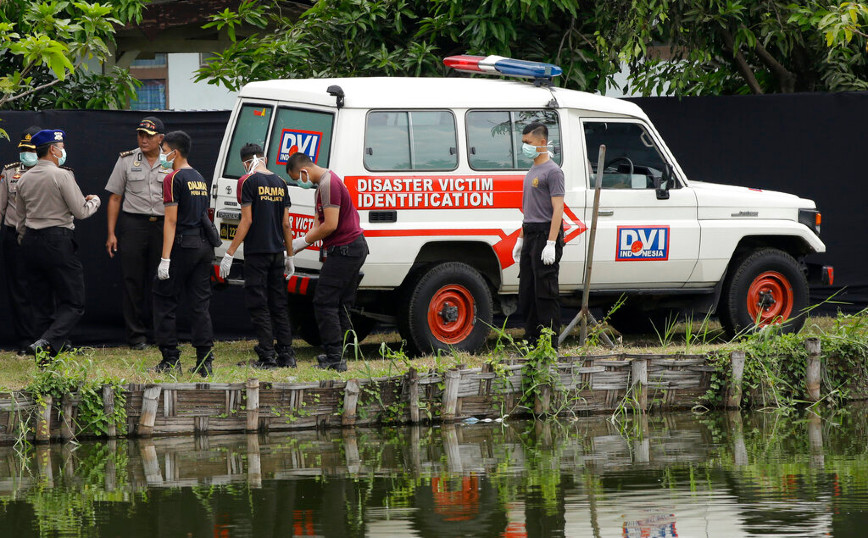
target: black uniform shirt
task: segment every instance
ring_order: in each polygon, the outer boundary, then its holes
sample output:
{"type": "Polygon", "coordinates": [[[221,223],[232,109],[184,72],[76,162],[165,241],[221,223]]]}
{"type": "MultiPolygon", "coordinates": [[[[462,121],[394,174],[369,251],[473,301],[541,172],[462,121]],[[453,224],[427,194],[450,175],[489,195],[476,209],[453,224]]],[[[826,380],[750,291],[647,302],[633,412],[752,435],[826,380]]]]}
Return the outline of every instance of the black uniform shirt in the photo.
{"type": "Polygon", "coordinates": [[[240,178],[236,192],[241,206],[251,206],[252,222],[249,230],[244,240],[244,254],[271,254],[286,251],[282,227],[284,212],[291,206],[285,182],[278,175],[256,172],[240,178]]]}
{"type": "Polygon", "coordinates": [[[163,184],[163,202],[165,206],[178,205],[178,211],[176,232],[181,233],[187,230],[201,227],[202,215],[209,207],[208,186],[206,182],[199,172],[192,168],[181,168],[167,175],[163,184]]]}

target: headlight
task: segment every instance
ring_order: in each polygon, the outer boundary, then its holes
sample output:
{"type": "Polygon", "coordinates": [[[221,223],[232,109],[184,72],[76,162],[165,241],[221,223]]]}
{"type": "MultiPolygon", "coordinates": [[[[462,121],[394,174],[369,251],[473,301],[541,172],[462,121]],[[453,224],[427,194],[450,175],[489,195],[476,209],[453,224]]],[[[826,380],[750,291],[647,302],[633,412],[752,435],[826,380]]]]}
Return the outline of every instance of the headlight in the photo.
{"type": "Polygon", "coordinates": [[[821,229],[821,219],[822,221],[821,213],[815,209],[799,209],[798,216],[798,222],[805,225],[819,236],[821,229]]]}

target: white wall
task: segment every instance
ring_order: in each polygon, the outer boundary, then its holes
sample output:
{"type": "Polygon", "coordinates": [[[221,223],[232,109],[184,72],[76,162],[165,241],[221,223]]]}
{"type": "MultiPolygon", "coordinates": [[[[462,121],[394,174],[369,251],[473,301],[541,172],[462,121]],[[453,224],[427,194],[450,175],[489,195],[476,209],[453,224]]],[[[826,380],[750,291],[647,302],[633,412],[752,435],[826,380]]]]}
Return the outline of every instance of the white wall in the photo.
{"type": "Polygon", "coordinates": [[[221,86],[212,85],[204,81],[200,82],[194,82],[195,71],[199,69],[199,53],[168,53],[168,107],[172,110],[209,110],[232,109],[238,92],[231,92],[221,86]]]}

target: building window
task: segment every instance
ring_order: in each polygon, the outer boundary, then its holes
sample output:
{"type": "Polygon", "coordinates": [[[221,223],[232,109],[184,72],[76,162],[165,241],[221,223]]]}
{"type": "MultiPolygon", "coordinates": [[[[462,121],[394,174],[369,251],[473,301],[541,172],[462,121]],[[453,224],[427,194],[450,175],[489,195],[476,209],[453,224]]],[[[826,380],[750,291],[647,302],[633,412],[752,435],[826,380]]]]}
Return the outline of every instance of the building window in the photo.
{"type": "Polygon", "coordinates": [[[215,53],[199,53],[199,66],[204,67],[208,65],[212,61],[219,56],[215,53]]]}
{"type": "Polygon", "coordinates": [[[136,100],[131,103],[131,110],[162,110],[166,109],[166,80],[143,80],[141,85],[137,90],[137,95],[136,100]]]}

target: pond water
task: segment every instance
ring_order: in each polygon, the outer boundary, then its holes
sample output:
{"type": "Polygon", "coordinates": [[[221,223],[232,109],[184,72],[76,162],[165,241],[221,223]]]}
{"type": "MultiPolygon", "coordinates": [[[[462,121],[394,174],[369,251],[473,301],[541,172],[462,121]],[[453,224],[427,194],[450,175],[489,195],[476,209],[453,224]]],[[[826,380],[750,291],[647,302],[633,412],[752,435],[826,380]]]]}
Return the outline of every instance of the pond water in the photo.
{"type": "Polygon", "coordinates": [[[0,449],[0,536],[159,537],[413,536],[428,537],[617,537],[868,536],[868,414],[862,405],[818,416],[808,412],[658,414],[612,421],[607,417],[373,429],[352,429],[275,434],[161,438],[0,449]]]}

